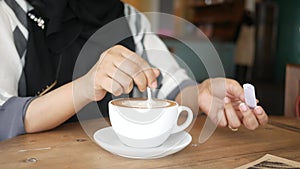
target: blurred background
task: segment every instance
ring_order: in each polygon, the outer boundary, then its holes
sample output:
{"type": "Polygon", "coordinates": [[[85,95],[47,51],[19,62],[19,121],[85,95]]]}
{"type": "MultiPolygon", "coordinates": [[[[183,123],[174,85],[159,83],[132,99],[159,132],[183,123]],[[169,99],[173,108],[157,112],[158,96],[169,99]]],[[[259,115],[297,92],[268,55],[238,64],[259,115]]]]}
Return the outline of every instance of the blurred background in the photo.
{"type": "MultiPolygon", "coordinates": [[[[257,97],[266,110],[269,115],[276,115],[297,116],[297,110],[299,114],[300,101],[296,103],[300,93],[300,12],[299,8],[300,4],[300,0],[196,0],[123,0],[134,6],[139,10],[143,12],[163,12],[181,17],[192,23],[201,30],[211,41],[220,56],[227,77],[233,78],[237,80],[241,83],[251,83],[255,85],[257,97]]],[[[151,22],[154,30],[160,32],[162,40],[166,43],[170,50],[180,57],[185,62],[186,62],[193,72],[197,81],[201,82],[203,79],[207,78],[207,74],[204,69],[201,62],[195,61],[194,53],[190,51],[187,47],[175,39],[171,38],[174,35],[183,37],[190,45],[205,49],[203,42],[196,32],[189,27],[184,27],[174,22],[172,28],[164,27],[158,18],[152,16],[148,17],[151,22]]]]}

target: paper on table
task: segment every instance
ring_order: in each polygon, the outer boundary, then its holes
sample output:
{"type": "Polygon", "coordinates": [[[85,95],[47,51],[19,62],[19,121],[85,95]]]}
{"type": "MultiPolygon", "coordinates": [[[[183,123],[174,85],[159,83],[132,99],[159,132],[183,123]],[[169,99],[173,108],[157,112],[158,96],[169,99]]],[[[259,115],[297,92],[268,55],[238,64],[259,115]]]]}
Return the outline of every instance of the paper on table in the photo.
{"type": "Polygon", "coordinates": [[[300,163],[295,161],[290,160],[276,156],[268,154],[266,154],[266,155],[255,161],[249,163],[245,165],[241,166],[235,169],[272,169],[270,168],[282,169],[291,168],[296,169],[300,169],[300,163]]]}

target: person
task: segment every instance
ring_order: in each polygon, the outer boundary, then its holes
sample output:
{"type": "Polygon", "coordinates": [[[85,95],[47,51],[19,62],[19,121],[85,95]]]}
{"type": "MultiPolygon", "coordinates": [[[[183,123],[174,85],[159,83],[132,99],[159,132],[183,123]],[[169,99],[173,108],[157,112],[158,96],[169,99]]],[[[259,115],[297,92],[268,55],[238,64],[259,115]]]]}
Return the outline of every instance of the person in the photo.
{"type": "Polygon", "coordinates": [[[118,96],[124,93],[129,93],[133,96],[144,91],[148,87],[155,88],[159,87],[158,96],[183,102],[190,93],[195,93],[195,86],[198,90],[197,97],[200,110],[212,118],[218,118],[217,123],[221,126],[228,126],[236,128],[242,125],[249,129],[254,130],[259,126],[267,123],[268,117],[262,107],[258,106],[254,109],[250,109],[244,102],[243,88],[233,79],[218,78],[208,79],[199,84],[195,83],[179,65],[168,51],[163,42],[155,35],[146,33],[151,28],[144,15],[131,15],[139,13],[132,6],[117,0],[98,1],[86,0],[69,1],[65,0],[50,0],[46,1],[34,0],[22,1],[0,0],[0,43],[5,45],[0,45],[0,80],[0,140],[4,140],[21,134],[38,132],[51,129],[61,124],[74,115],[76,111],[93,101],[104,101],[109,94],[118,96]],[[126,19],[121,28],[126,33],[131,33],[133,36],[106,47],[104,51],[99,52],[100,58],[88,72],[72,81],[72,74],[78,54],[85,43],[98,29],[123,15],[126,19]],[[143,52],[153,49],[168,52],[162,57],[153,55],[146,57],[141,57],[143,52]],[[160,85],[156,79],[165,73],[160,70],[165,70],[172,73],[178,83],[174,83],[173,79],[164,75],[160,85]],[[210,110],[214,105],[214,99],[222,103],[220,107],[222,116],[210,110]],[[218,95],[212,91],[212,84],[227,91],[225,95],[218,95]],[[24,19],[21,14],[20,9],[28,16],[24,19]],[[28,45],[25,49],[21,47],[24,43],[28,45]]]}

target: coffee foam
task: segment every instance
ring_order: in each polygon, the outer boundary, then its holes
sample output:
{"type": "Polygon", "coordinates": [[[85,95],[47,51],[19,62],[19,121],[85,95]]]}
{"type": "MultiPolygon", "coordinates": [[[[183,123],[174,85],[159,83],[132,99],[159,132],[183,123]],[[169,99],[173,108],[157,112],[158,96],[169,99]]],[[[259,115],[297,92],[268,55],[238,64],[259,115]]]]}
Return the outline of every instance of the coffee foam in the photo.
{"type": "Polygon", "coordinates": [[[144,99],[126,99],[122,100],[116,100],[112,102],[115,106],[116,105],[127,107],[145,108],[155,108],[168,107],[174,105],[175,103],[166,100],[154,99],[149,103],[149,101],[144,99]]]}
{"type": "Polygon", "coordinates": [[[170,105],[170,103],[169,102],[157,101],[150,101],[150,104],[148,100],[143,101],[131,100],[133,101],[128,100],[121,103],[124,106],[132,107],[145,108],[152,108],[165,107],[170,105]]]}

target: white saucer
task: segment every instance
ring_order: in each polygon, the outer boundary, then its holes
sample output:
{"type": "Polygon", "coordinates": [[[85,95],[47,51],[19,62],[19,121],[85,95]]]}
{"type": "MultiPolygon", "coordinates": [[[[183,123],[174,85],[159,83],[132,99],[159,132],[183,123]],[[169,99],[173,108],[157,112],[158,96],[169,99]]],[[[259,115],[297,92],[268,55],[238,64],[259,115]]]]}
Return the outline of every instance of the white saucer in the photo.
{"type": "Polygon", "coordinates": [[[184,131],[174,134],[173,134],[161,145],[157,147],[151,148],[136,148],[127,146],[122,143],[121,142],[118,137],[115,133],[112,127],[106,127],[95,132],[94,135],[94,139],[101,147],[110,152],[117,155],[129,158],[142,159],[149,159],[160,158],[177,152],[189,145],[192,140],[192,138],[190,134],[184,131]]]}

